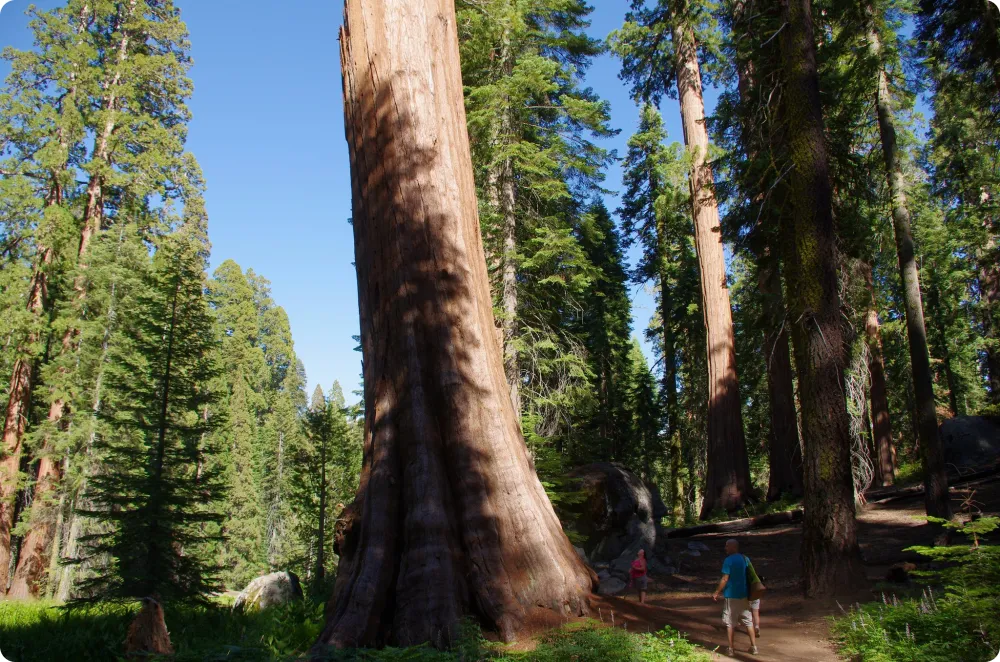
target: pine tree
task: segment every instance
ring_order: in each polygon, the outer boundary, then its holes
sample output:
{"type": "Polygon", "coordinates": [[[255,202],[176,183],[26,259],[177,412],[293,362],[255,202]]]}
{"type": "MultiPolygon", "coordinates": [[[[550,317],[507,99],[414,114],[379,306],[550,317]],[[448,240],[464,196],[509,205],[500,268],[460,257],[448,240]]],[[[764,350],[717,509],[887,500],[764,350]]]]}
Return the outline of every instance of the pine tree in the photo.
{"type": "MultiPolygon", "coordinates": [[[[69,0],[66,5],[49,12],[34,11],[35,52],[9,52],[12,68],[7,120],[19,138],[13,152],[20,153],[19,175],[37,179],[36,199],[47,208],[45,230],[37,236],[34,272],[28,285],[28,308],[41,320],[41,311],[64,311],[71,316],[50,316],[54,354],[77,352],[81,321],[73,316],[82,306],[62,305],[64,296],[84,301],[89,248],[95,237],[120,217],[142,212],[142,206],[179,197],[190,185],[189,157],[183,151],[188,115],[185,103],[191,91],[186,30],[172,2],[132,1],[97,5],[83,0],[69,0]],[[71,270],[75,274],[60,287],[57,277],[71,270]]],[[[39,340],[38,329],[24,328],[20,363],[13,366],[5,432],[13,466],[29,416],[33,386],[31,348],[39,340]]],[[[54,449],[62,444],[50,435],[37,438],[31,475],[36,476],[33,501],[41,506],[53,499],[60,488],[63,460],[54,449]]],[[[66,372],[51,373],[45,400],[49,427],[57,430],[66,411],[64,396],[74,376],[66,372]]],[[[33,542],[21,556],[13,590],[24,593],[28,576],[47,563],[47,545],[33,542]]],[[[11,512],[0,504],[0,557],[6,555],[10,543],[7,533],[11,512]]],[[[45,513],[33,512],[29,516],[47,530],[45,513]]],[[[0,491],[0,503],[6,503],[6,489],[0,491]]],[[[52,537],[48,529],[41,538],[52,537]]]]}
{"type": "MultiPolygon", "coordinates": [[[[682,408],[679,397],[679,369],[682,353],[680,338],[688,336],[694,329],[689,319],[692,311],[699,312],[699,277],[693,242],[688,188],[686,184],[688,167],[681,155],[681,147],[676,143],[666,145],[667,137],[660,114],[650,103],[641,110],[638,132],[629,139],[629,150],[624,163],[624,192],[618,213],[622,219],[623,244],[627,246],[640,245],[641,257],[631,276],[633,282],[644,285],[651,282],[657,290],[658,323],[654,324],[653,337],[662,365],[661,393],[665,432],[670,444],[670,465],[676,469],[681,465],[682,446],[693,447],[701,434],[681,435],[682,408]]],[[[680,514],[682,489],[674,487],[669,492],[673,512],[680,514]]],[[[677,480],[679,473],[675,470],[672,480],[677,480]]],[[[702,337],[696,330],[693,336],[702,337]]]]}
{"type": "Polygon", "coordinates": [[[602,202],[595,202],[581,219],[577,234],[585,255],[597,272],[584,303],[580,324],[591,369],[593,389],[597,397],[596,410],[586,423],[596,439],[589,450],[599,452],[587,459],[622,460],[630,455],[632,420],[634,416],[634,403],[631,396],[633,367],[631,355],[631,303],[628,296],[627,283],[628,278],[619,233],[609,212],[602,202]]]}
{"type": "Polygon", "coordinates": [[[357,480],[361,469],[361,452],[360,439],[352,433],[342,387],[335,381],[328,398],[318,384],[314,390],[305,419],[306,438],[293,459],[294,483],[294,507],[298,520],[298,533],[303,557],[298,562],[302,567],[313,591],[318,594],[328,590],[327,574],[335,558],[333,552],[333,537],[336,518],[353,496],[358,486],[357,480]]]}
{"type": "Polygon", "coordinates": [[[920,2],[917,34],[933,92],[933,116],[929,155],[932,189],[947,211],[946,222],[952,234],[963,239],[961,249],[976,266],[969,294],[975,305],[976,321],[984,341],[984,372],[989,384],[989,395],[993,405],[1000,405],[1000,266],[1000,225],[997,221],[1000,202],[1000,169],[995,155],[1000,147],[1000,131],[996,120],[1000,112],[1000,19],[989,3],[920,2]]]}
{"type": "Polygon", "coordinates": [[[887,25],[885,15],[872,1],[864,6],[862,21],[871,61],[877,82],[874,98],[881,144],[898,259],[918,416],[918,430],[924,473],[926,511],[929,516],[949,518],[951,513],[943,446],[939,435],[926,327],[908,194],[908,186],[903,168],[905,157],[899,146],[894,94],[890,86],[890,77],[896,56],[893,41],[895,37],[891,24],[887,25]]]}
{"type": "Polygon", "coordinates": [[[228,449],[227,472],[227,517],[225,525],[227,542],[222,559],[227,586],[240,588],[267,569],[266,511],[263,490],[263,468],[265,460],[262,450],[260,425],[266,405],[266,394],[270,377],[261,341],[260,318],[256,293],[240,267],[228,259],[216,271],[209,287],[210,297],[219,327],[220,347],[220,364],[227,394],[225,427],[220,445],[228,449]]]}
{"type": "Polygon", "coordinates": [[[159,240],[147,284],[112,350],[107,371],[106,401],[100,412],[102,424],[94,445],[101,466],[89,480],[88,491],[94,507],[83,513],[101,523],[101,532],[83,538],[89,558],[104,556],[111,561],[80,585],[84,597],[103,599],[133,599],[157,594],[163,600],[199,600],[218,587],[216,567],[204,551],[213,536],[205,525],[222,521],[221,484],[217,461],[218,450],[208,442],[219,417],[203,415],[220,397],[208,388],[217,373],[213,321],[205,295],[208,248],[203,209],[198,199],[187,200],[184,224],[159,240]]]}
{"type": "Polygon", "coordinates": [[[715,509],[736,510],[752,497],[750,472],[747,457],[736,364],[735,343],[720,224],[703,98],[700,52],[714,48],[711,37],[712,22],[707,6],[697,1],[681,3],[661,1],[648,8],[646,0],[633,0],[625,26],[612,36],[613,48],[622,60],[622,78],[632,83],[634,98],[657,102],[665,94],[676,95],[679,100],[690,169],[691,209],[700,275],[702,309],[706,333],[706,350],[708,365],[708,460],[702,515],[707,518],[715,509]]]}
{"type": "Polygon", "coordinates": [[[8,596],[21,599],[41,594],[47,583],[47,592],[64,600],[69,597],[79,565],[71,564],[59,568],[61,560],[71,561],[77,557],[80,537],[85,523],[76,512],[93,468],[93,447],[106,384],[105,376],[111,347],[123,319],[127,319],[136,306],[136,297],[143,291],[149,268],[149,251],[143,235],[136,224],[123,222],[94,238],[87,269],[79,279],[89,291],[86,300],[71,296],[61,304],[74,310],[57,312],[60,317],[77,320],[76,352],[61,354],[42,368],[42,380],[65,402],[67,414],[59,421],[42,420],[28,437],[29,444],[41,450],[36,454],[60,466],[61,482],[45,492],[36,485],[30,518],[22,517],[14,532],[22,537],[20,558],[8,596]]]}
{"type": "Polygon", "coordinates": [[[610,135],[607,104],[581,85],[581,76],[603,46],[584,33],[591,8],[582,0],[532,0],[518,3],[492,0],[474,5],[461,5],[458,10],[463,78],[484,241],[513,407],[532,421],[526,428],[542,437],[555,437],[588,385],[583,344],[565,329],[569,316],[558,311],[582,307],[580,276],[562,288],[556,279],[570,281],[577,270],[587,270],[572,233],[587,200],[603,176],[601,169],[608,161],[608,153],[594,144],[593,138],[610,135]]]}

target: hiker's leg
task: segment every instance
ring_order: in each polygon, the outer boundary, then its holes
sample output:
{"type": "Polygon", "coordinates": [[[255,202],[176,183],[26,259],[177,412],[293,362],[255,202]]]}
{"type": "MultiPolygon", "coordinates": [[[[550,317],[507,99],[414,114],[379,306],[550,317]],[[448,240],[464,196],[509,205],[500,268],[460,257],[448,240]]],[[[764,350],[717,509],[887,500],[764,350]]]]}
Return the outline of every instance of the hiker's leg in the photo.
{"type": "Polygon", "coordinates": [[[751,647],[756,647],[756,639],[754,629],[752,625],[746,628],[750,639],[751,647]]]}
{"type": "Polygon", "coordinates": [[[729,648],[734,648],[734,634],[735,630],[733,626],[729,626],[727,629],[728,638],[728,642],[729,648]]]}
{"type": "Polygon", "coordinates": [[[646,591],[644,590],[640,590],[640,603],[643,604],[645,603],[646,595],[646,591]]]}

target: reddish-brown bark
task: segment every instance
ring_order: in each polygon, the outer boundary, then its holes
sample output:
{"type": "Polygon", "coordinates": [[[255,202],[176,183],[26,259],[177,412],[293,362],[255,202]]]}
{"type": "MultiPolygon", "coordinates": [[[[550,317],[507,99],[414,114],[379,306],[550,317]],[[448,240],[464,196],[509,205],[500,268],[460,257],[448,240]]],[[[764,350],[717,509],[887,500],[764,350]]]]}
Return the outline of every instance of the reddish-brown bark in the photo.
{"type": "MultiPolygon", "coordinates": [[[[11,378],[3,432],[2,459],[0,463],[0,594],[5,593],[9,580],[9,567],[11,559],[11,533],[14,525],[15,511],[15,498],[17,493],[23,438],[30,409],[33,383],[33,367],[31,361],[23,356],[38,340],[37,334],[33,331],[19,350],[22,355],[15,362],[11,378]]],[[[46,304],[47,294],[47,269],[53,258],[53,252],[50,248],[39,247],[39,262],[32,277],[27,302],[28,311],[40,316],[46,304]]]]}
{"type": "Polygon", "coordinates": [[[433,643],[440,646],[453,641],[460,619],[471,614],[509,641],[519,636],[535,610],[554,610],[558,615],[585,613],[595,578],[572,549],[533,469],[510,398],[500,347],[496,341],[489,283],[479,226],[464,106],[453,0],[347,0],[340,41],[344,81],[345,125],[351,162],[355,243],[363,350],[366,416],[363,470],[356,499],[337,534],[341,556],[336,591],[316,652],[327,646],[433,643]]]}
{"type": "MultiPolygon", "coordinates": [[[[48,566],[55,529],[51,500],[58,488],[61,476],[58,458],[54,458],[50,444],[46,442],[39,464],[38,475],[34,488],[31,513],[31,529],[22,543],[17,566],[9,591],[11,597],[37,596],[41,586],[42,575],[48,566]]],[[[101,132],[96,141],[92,159],[110,167],[110,150],[111,138],[116,128],[119,99],[118,93],[123,68],[132,36],[129,31],[123,31],[116,50],[114,66],[103,85],[107,92],[102,101],[102,107],[106,114],[101,132]]],[[[100,230],[104,216],[103,197],[105,176],[103,168],[92,174],[88,183],[77,257],[79,269],[86,269],[85,257],[92,239],[100,230]]],[[[51,424],[57,425],[65,413],[65,403],[59,398],[51,403],[48,418],[51,424]]],[[[69,326],[64,333],[61,347],[63,352],[75,351],[76,328],[69,326]]],[[[117,25],[119,29],[130,19],[136,8],[137,0],[131,0],[124,12],[119,15],[117,25]]],[[[83,272],[74,279],[74,291],[78,302],[86,297],[83,272]]],[[[86,15],[89,10],[85,7],[80,18],[80,31],[86,26],[86,15]]],[[[76,94],[72,88],[66,98],[70,102],[76,94]]]]}
{"type": "Polygon", "coordinates": [[[708,382],[708,451],[706,484],[701,515],[707,517],[718,508],[730,511],[740,508],[751,495],[751,481],[743,425],[736,364],[735,342],[718,207],[714,189],[713,173],[708,158],[709,144],[697,47],[693,31],[683,20],[679,20],[672,33],[676,55],[677,84],[685,142],[693,158],[690,181],[696,250],[699,264],[703,315],[706,331],[708,382]]]}
{"type": "Polygon", "coordinates": [[[31,513],[31,528],[22,540],[18,562],[8,593],[8,599],[27,599],[39,595],[45,575],[49,567],[49,560],[56,529],[56,514],[57,504],[51,502],[61,478],[60,464],[48,455],[40,458],[31,513]]]}
{"type": "Polygon", "coordinates": [[[877,478],[882,486],[893,486],[895,473],[891,425],[887,393],[880,327],[871,270],[869,265],[866,271],[866,281],[871,294],[871,304],[866,317],[866,337],[870,354],[869,362],[870,384],[870,413],[876,459],[877,478]]]}

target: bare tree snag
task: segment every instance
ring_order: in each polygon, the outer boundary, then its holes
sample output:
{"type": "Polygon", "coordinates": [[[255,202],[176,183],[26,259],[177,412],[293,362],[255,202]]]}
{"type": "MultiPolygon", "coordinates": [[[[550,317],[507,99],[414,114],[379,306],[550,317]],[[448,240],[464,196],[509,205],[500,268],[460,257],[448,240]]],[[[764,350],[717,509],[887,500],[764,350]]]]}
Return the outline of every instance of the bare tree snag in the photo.
{"type": "Polygon", "coordinates": [[[337,527],[342,557],[326,626],[313,652],[320,656],[324,648],[429,642],[444,647],[454,640],[460,619],[471,614],[509,641],[517,638],[535,617],[585,614],[596,578],[573,550],[532,467],[508,389],[500,346],[496,340],[489,281],[481,238],[465,114],[453,0],[347,0],[340,37],[347,137],[351,162],[354,228],[364,370],[366,416],[363,468],[349,526],[337,527]]]}
{"type": "Polygon", "coordinates": [[[928,515],[947,519],[952,517],[943,445],[940,438],[919,276],[907,198],[905,177],[897,144],[894,114],[887,73],[881,64],[882,48],[878,33],[870,29],[868,36],[870,50],[879,62],[876,107],[892,211],[892,219],[896,242],[917,411],[917,429],[924,472],[925,492],[925,508],[928,515]]]}

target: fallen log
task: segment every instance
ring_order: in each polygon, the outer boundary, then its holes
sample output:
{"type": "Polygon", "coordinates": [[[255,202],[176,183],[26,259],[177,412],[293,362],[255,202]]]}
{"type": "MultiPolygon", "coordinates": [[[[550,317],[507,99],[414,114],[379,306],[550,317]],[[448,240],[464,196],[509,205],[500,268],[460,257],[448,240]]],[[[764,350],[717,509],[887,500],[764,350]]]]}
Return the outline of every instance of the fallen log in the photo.
{"type": "Polygon", "coordinates": [[[797,510],[766,514],[749,518],[668,530],[667,535],[668,539],[686,538],[704,534],[725,533],[737,533],[757,529],[774,527],[799,522],[802,518],[802,509],[797,510]]]}
{"type": "MultiPolygon", "coordinates": [[[[865,494],[865,503],[870,504],[884,504],[924,495],[924,485],[915,485],[908,488],[871,490],[865,494]]],[[[985,469],[959,476],[950,476],[949,483],[950,488],[968,484],[1000,474],[1000,464],[985,469]]]]}

